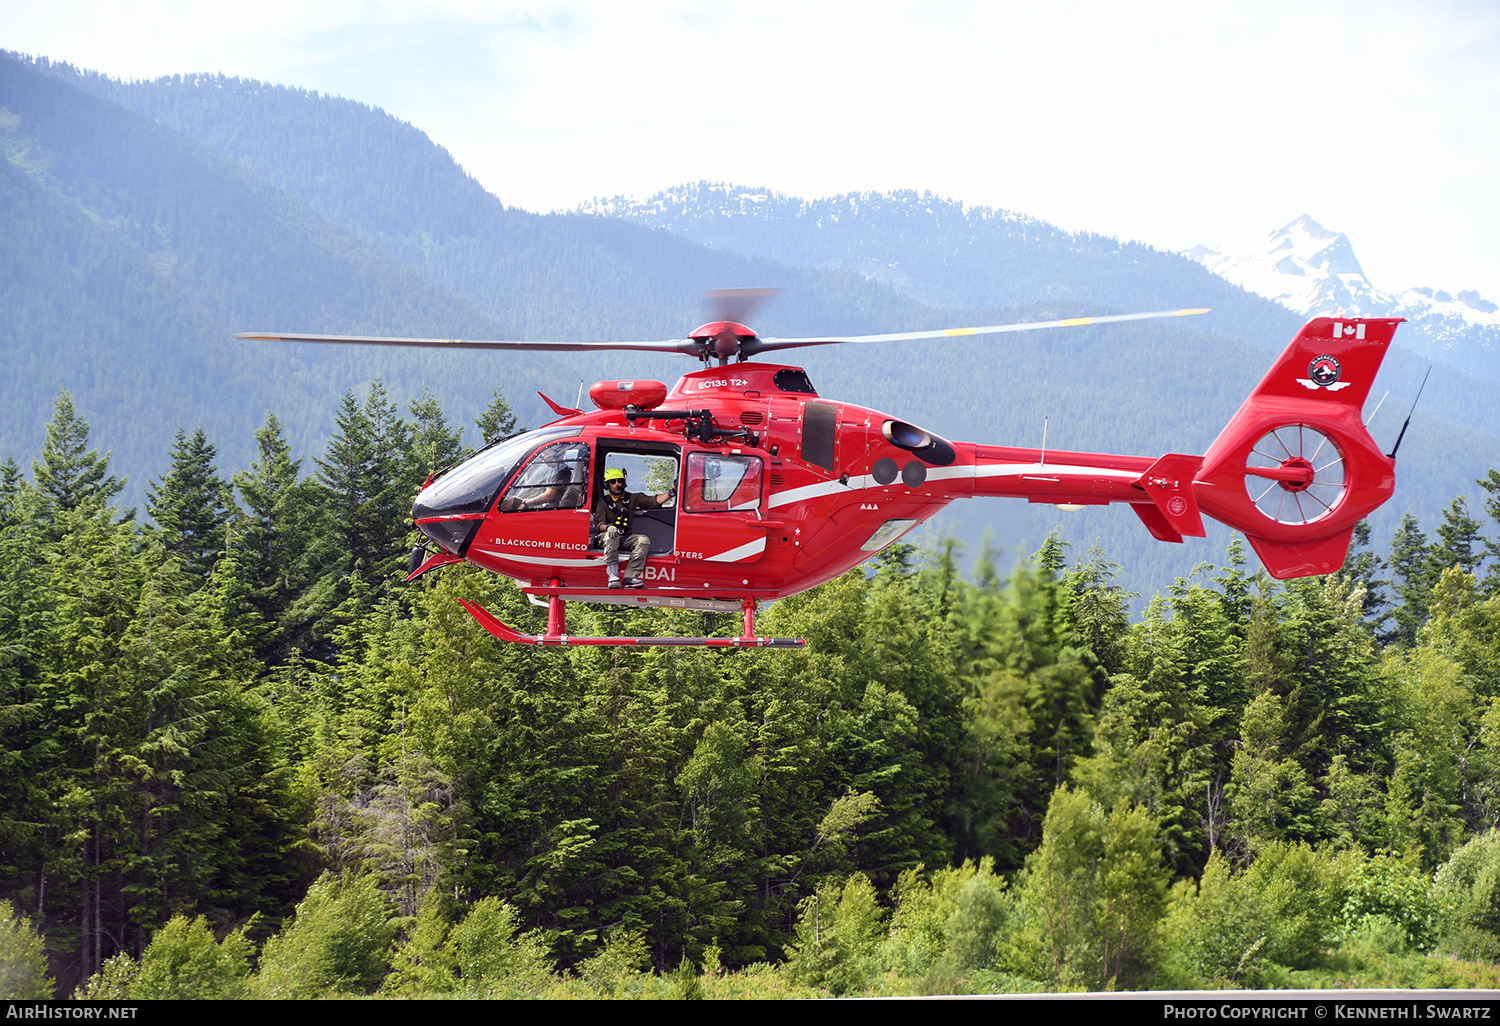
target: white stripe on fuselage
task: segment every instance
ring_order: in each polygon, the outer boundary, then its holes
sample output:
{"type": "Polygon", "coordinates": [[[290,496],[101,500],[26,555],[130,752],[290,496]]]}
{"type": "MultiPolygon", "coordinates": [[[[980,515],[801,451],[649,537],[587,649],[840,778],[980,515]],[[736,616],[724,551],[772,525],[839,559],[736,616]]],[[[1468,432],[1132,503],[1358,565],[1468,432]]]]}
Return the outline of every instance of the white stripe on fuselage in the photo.
{"type": "MultiPolygon", "coordinates": [[[[1024,464],[968,465],[963,466],[928,468],[927,480],[942,480],[1055,474],[1097,476],[1135,481],[1144,471],[1062,464],[1024,464]]],[[[773,508],[847,490],[854,491],[886,487],[867,474],[849,478],[847,484],[836,480],[785,490],[771,495],[768,507],[773,508]]]]}
{"type": "Polygon", "coordinates": [[[766,539],[763,537],[737,547],[706,558],[710,562],[734,562],[748,557],[763,552],[766,546],[766,539]]]}
{"type": "MultiPolygon", "coordinates": [[[[586,559],[537,556],[489,549],[478,549],[482,553],[515,562],[537,565],[573,567],[602,567],[606,564],[602,558],[586,559]]],[[[712,556],[706,557],[704,561],[715,562],[734,562],[764,551],[766,546],[766,541],[764,537],[712,556]]],[[[622,562],[629,558],[629,553],[622,553],[619,558],[622,562]]]]}
{"type": "MultiPolygon", "coordinates": [[[[594,567],[603,567],[603,559],[584,559],[532,556],[518,553],[484,549],[479,549],[482,553],[511,561],[530,564],[551,566],[594,567]]],[[[622,558],[628,558],[628,554],[622,558]]]]}

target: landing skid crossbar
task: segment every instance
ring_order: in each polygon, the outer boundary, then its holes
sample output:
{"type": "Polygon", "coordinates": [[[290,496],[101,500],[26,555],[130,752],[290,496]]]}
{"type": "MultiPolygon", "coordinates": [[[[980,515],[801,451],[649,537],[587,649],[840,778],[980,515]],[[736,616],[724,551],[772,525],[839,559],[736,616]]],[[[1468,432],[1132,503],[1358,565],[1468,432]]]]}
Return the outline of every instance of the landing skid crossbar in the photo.
{"type": "Polygon", "coordinates": [[[503,641],[529,645],[556,646],[664,646],[730,648],[804,648],[807,642],[803,639],[758,637],[754,635],[754,599],[743,598],[744,630],[741,636],[732,638],[657,637],[579,637],[569,635],[566,630],[565,601],[556,594],[549,596],[548,630],[545,634],[531,635],[522,634],[500,621],[481,606],[460,598],[459,602],[489,634],[503,641]]]}

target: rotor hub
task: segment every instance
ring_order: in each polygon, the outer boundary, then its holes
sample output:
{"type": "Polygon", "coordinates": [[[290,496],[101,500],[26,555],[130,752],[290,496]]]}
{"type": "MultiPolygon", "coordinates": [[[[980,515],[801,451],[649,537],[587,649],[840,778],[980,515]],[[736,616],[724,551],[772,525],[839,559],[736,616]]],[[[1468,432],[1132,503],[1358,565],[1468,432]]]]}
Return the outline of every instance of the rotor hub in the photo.
{"type": "Polygon", "coordinates": [[[746,355],[743,351],[744,344],[757,338],[756,333],[746,325],[733,321],[714,321],[701,325],[689,334],[689,338],[703,346],[701,358],[705,361],[717,358],[721,365],[736,357],[744,359],[746,355]]]}
{"type": "Polygon", "coordinates": [[[1282,470],[1288,472],[1289,476],[1285,477],[1280,480],[1281,487],[1290,492],[1298,492],[1305,491],[1313,482],[1315,475],[1315,469],[1310,461],[1303,457],[1299,456],[1286,459],[1280,465],[1282,470]]]}

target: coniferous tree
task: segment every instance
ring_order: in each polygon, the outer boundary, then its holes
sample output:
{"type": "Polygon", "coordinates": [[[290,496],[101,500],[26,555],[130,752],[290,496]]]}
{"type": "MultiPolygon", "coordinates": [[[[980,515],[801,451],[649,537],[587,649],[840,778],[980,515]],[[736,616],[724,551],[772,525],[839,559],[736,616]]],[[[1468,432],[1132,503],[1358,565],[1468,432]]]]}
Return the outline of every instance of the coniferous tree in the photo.
{"type": "Polygon", "coordinates": [[[232,499],[215,465],[216,450],[201,427],[189,435],[180,428],[172,446],[170,469],[162,478],[152,483],[148,493],[147,510],[162,531],[164,548],[180,559],[187,574],[200,586],[206,582],[214,564],[227,546],[226,529],[231,521],[232,499]]]}
{"type": "Polygon", "coordinates": [[[22,470],[13,457],[7,457],[0,465],[0,528],[8,527],[18,522],[18,509],[21,492],[26,486],[22,470]]]}
{"type": "Polygon", "coordinates": [[[1106,679],[1122,668],[1124,640],[1130,626],[1129,603],[1134,596],[1117,583],[1120,565],[1107,559],[1102,549],[1096,546],[1087,553],[1087,562],[1081,562],[1063,576],[1063,582],[1070,593],[1069,614],[1071,622],[1081,641],[1093,655],[1106,679]]]}
{"type": "Polygon", "coordinates": [[[1476,546],[1481,544],[1481,524],[1469,514],[1465,496],[1459,496],[1454,498],[1443,514],[1443,522],[1436,528],[1440,543],[1434,546],[1432,554],[1436,563],[1433,574],[1434,578],[1441,576],[1441,572],[1449,566],[1458,566],[1464,573],[1475,574],[1479,563],[1484,557],[1483,552],[1476,552],[1476,546]]]}
{"type": "Polygon", "coordinates": [[[414,458],[413,427],[401,417],[397,405],[390,399],[381,382],[372,384],[364,406],[365,417],[370,427],[373,456],[368,472],[366,487],[374,505],[370,510],[371,530],[381,551],[398,550],[404,558],[409,524],[411,501],[429,471],[414,458]]]}
{"type": "Polygon", "coordinates": [[[88,446],[89,426],[77,413],[70,395],[64,390],[55,402],[53,419],[46,426],[42,459],[32,464],[34,482],[44,501],[38,513],[49,522],[59,514],[85,509],[101,513],[110,500],[124,488],[125,482],[108,473],[109,453],[102,457],[88,446]]]}
{"type": "Polygon", "coordinates": [[[1351,539],[1351,544],[1340,574],[1366,589],[1361,608],[1366,622],[1374,626],[1382,622],[1386,617],[1385,609],[1390,604],[1384,589],[1391,581],[1378,577],[1387,563],[1370,548],[1371,529],[1368,520],[1361,520],[1355,526],[1351,539]]]}
{"type": "Polygon", "coordinates": [[[336,417],[337,429],[322,459],[317,460],[320,469],[318,477],[328,496],[331,534],[344,550],[335,555],[342,576],[359,564],[368,580],[381,581],[405,564],[410,503],[422,479],[412,459],[411,427],[401,417],[378,381],[361,405],[352,392],[346,394],[336,417]]]}
{"type": "Polygon", "coordinates": [[[461,440],[462,429],[449,428],[440,403],[426,386],[421,396],[409,402],[409,409],[415,421],[412,448],[416,468],[424,477],[454,464],[464,456],[461,440]]]}
{"type": "Polygon", "coordinates": [[[242,577],[249,594],[249,601],[263,620],[266,632],[258,644],[258,653],[267,662],[281,662],[292,648],[313,650],[323,635],[318,626],[332,604],[333,590],[323,579],[324,566],[335,559],[324,522],[321,502],[325,494],[314,481],[300,479],[302,461],[293,457],[277,417],[271,413],[256,434],[258,457],[247,471],[237,472],[233,478],[247,509],[235,529],[242,577]]]}
{"type": "MultiPolygon", "coordinates": [[[[1484,587],[1487,594],[1494,594],[1500,591],[1500,537],[1490,537],[1483,539],[1486,557],[1491,560],[1484,577],[1484,587]]],[[[1476,481],[1488,494],[1484,501],[1484,507],[1491,520],[1500,526],[1500,471],[1491,468],[1485,477],[1476,481]]]]}
{"type": "Polygon", "coordinates": [[[525,428],[518,425],[516,416],[501,389],[497,387],[492,391],[492,399],[487,407],[475,421],[480,433],[483,445],[507,436],[525,428]]]}
{"type": "MultiPolygon", "coordinates": [[[[1049,570],[1020,563],[1003,593],[962,591],[953,615],[961,626],[959,646],[967,690],[963,780],[954,815],[965,827],[962,856],[994,855],[1001,865],[1014,866],[1035,843],[1052,790],[1067,779],[1075,760],[1087,753],[1097,692],[1096,667],[1071,619],[1071,591],[1049,570]]],[[[1043,551],[1047,566],[1061,566],[1061,546],[1054,537],[1043,551]]]]}
{"type": "Polygon", "coordinates": [[[0,893],[10,893],[13,887],[36,883],[35,874],[48,841],[44,824],[53,818],[51,807],[55,794],[46,787],[59,757],[61,743],[44,702],[42,652],[48,627],[48,592],[44,585],[44,535],[37,525],[38,493],[25,482],[15,461],[9,458],[0,467],[0,893]]]}
{"type": "Polygon", "coordinates": [[[1433,584],[1433,559],[1427,536],[1421,531],[1416,516],[1408,512],[1403,517],[1391,544],[1390,566],[1393,587],[1399,602],[1392,610],[1393,627],[1381,637],[1382,642],[1399,644],[1408,647],[1415,647],[1417,630],[1425,623],[1433,584]]]}
{"type": "Polygon", "coordinates": [[[374,460],[372,428],[354,393],[345,393],[336,417],[336,431],[329,441],[323,457],[314,459],[319,468],[316,476],[325,494],[329,533],[338,541],[338,574],[343,575],[360,558],[367,556],[372,540],[365,523],[369,496],[370,468],[374,460]]]}

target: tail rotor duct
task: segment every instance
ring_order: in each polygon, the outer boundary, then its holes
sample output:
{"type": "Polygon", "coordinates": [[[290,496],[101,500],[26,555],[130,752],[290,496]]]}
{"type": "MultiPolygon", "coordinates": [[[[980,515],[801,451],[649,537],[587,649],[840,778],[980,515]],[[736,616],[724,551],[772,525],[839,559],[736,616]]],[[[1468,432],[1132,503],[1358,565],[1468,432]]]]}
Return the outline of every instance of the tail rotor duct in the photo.
{"type": "Polygon", "coordinates": [[[1248,495],[1262,514],[1275,522],[1292,525],[1310,524],[1331,514],[1347,492],[1345,457],[1335,441],[1321,429],[1298,423],[1277,427],[1256,441],[1246,462],[1245,485],[1248,495]]]}

